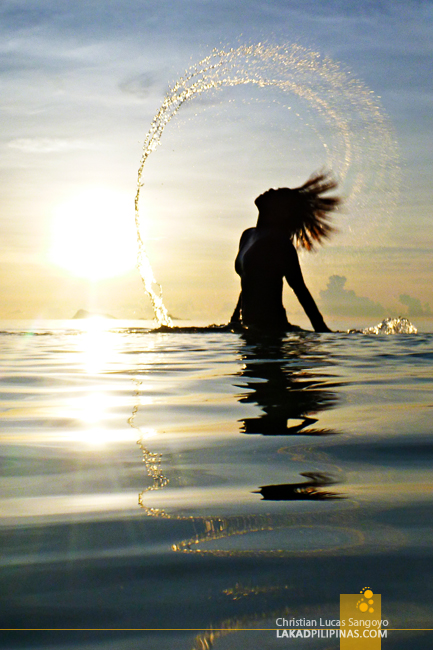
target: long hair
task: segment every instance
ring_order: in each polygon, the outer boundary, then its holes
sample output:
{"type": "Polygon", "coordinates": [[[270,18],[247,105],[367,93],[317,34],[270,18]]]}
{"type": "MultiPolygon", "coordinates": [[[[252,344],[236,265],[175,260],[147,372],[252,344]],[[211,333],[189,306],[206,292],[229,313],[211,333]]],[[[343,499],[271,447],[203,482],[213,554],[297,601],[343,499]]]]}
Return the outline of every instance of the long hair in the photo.
{"type": "Polygon", "coordinates": [[[292,216],[294,223],[293,236],[297,247],[302,247],[309,251],[313,249],[316,244],[321,244],[323,239],[327,239],[336,230],[331,224],[331,214],[341,203],[341,198],[336,196],[322,196],[327,192],[337,187],[337,182],[329,172],[315,172],[303,186],[291,190],[295,208],[292,216]]]}

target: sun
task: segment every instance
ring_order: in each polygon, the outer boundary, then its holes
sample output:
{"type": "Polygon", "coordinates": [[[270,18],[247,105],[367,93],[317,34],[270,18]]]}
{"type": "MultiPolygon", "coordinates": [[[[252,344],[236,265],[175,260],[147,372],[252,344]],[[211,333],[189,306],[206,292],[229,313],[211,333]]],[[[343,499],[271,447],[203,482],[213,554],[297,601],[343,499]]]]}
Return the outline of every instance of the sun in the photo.
{"type": "Polygon", "coordinates": [[[134,228],[134,207],[133,198],[129,195],[106,188],[92,188],[84,191],[58,206],[54,213],[50,255],[51,262],[67,270],[74,275],[95,281],[125,274],[135,266],[137,253],[136,235],[134,228]]]}

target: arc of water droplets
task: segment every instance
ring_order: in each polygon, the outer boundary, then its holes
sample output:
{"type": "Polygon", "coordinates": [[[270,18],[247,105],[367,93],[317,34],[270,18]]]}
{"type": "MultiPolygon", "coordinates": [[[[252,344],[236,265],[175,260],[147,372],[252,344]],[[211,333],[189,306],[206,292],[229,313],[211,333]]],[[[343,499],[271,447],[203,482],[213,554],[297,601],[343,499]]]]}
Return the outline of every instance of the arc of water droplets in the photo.
{"type": "MultiPolygon", "coordinates": [[[[159,145],[164,128],[176,114],[184,103],[208,91],[227,86],[253,84],[259,87],[276,87],[284,91],[296,94],[318,111],[337,136],[338,141],[337,152],[339,159],[330,161],[341,181],[345,178],[353,160],[361,157],[364,147],[370,148],[372,160],[367,161],[375,165],[374,181],[377,186],[392,161],[395,177],[389,184],[386,200],[388,208],[392,191],[397,192],[398,171],[396,146],[385,116],[372,92],[356,79],[340,69],[338,64],[298,45],[286,46],[271,46],[260,44],[223,51],[214,50],[211,54],[189,69],[169,91],[154,118],[145,139],[138,172],[137,190],[135,198],[135,217],[138,245],[137,267],[141,275],[145,289],[151,300],[159,325],[171,325],[171,320],[163,302],[161,286],[156,283],[141,234],[139,204],[144,167],[149,156],[159,145]]],[[[352,182],[351,198],[360,193],[364,186],[364,169],[360,169],[352,182]]],[[[332,156],[332,152],[327,150],[328,156],[332,156]]]]}

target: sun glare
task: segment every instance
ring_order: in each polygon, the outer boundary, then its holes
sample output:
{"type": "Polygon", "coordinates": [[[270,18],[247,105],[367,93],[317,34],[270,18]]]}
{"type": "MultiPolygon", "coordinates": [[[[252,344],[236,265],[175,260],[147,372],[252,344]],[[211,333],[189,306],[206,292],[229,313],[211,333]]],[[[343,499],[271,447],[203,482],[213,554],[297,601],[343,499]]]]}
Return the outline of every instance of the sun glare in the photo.
{"type": "Polygon", "coordinates": [[[136,264],[137,248],[134,224],[134,205],[131,196],[105,188],[85,190],[70,200],[58,206],[54,214],[50,258],[53,263],[80,277],[96,280],[122,275],[132,269],[136,264]]]}

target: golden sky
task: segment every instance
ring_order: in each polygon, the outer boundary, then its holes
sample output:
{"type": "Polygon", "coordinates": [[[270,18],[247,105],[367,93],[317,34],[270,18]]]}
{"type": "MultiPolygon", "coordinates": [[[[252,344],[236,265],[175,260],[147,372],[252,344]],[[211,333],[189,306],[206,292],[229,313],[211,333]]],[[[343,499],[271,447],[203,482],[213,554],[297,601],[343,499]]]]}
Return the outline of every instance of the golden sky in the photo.
{"type": "MultiPolygon", "coordinates": [[[[0,278],[2,294],[0,318],[71,318],[79,308],[108,313],[119,318],[149,318],[152,313],[135,266],[134,200],[138,165],[146,132],[168,89],[187,68],[217,48],[237,47],[242,43],[297,44],[335,62],[369,91],[387,124],[362,150],[363,128],[360,109],[334,97],[334,107],[342,119],[351,119],[348,129],[358,146],[341,189],[347,204],[335,222],[340,231],[321,251],[300,258],[307,283],[328,321],[340,315],[373,320],[381,315],[428,316],[433,303],[432,277],[431,176],[432,169],[431,82],[432,4],[414,2],[355,3],[274,0],[249,3],[247,12],[238,1],[226,0],[216,3],[195,1],[65,2],[11,0],[2,5],[0,27],[1,121],[1,217],[0,278]],[[354,174],[364,178],[357,200],[351,198],[354,174]],[[386,156],[385,132],[391,137],[399,157],[386,156]],[[378,169],[378,156],[385,155],[378,169]]],[[[232,265],[242,230],[255,224],[254,198],[269,187],[296,186],[322,165],[341,167],[345,153],[337,132],[310,101],[277,89],[241,87],[206,94],[183,106],[164,131],[161,144],[146,163],[140,209],[145,244],[157,281],[162,283],[166,307],[174,317],[222,322],[229,318],[240,286],[232,265]]],[[[299,306],[287,295],[288,316],[299,317],[299,306]]]]}

